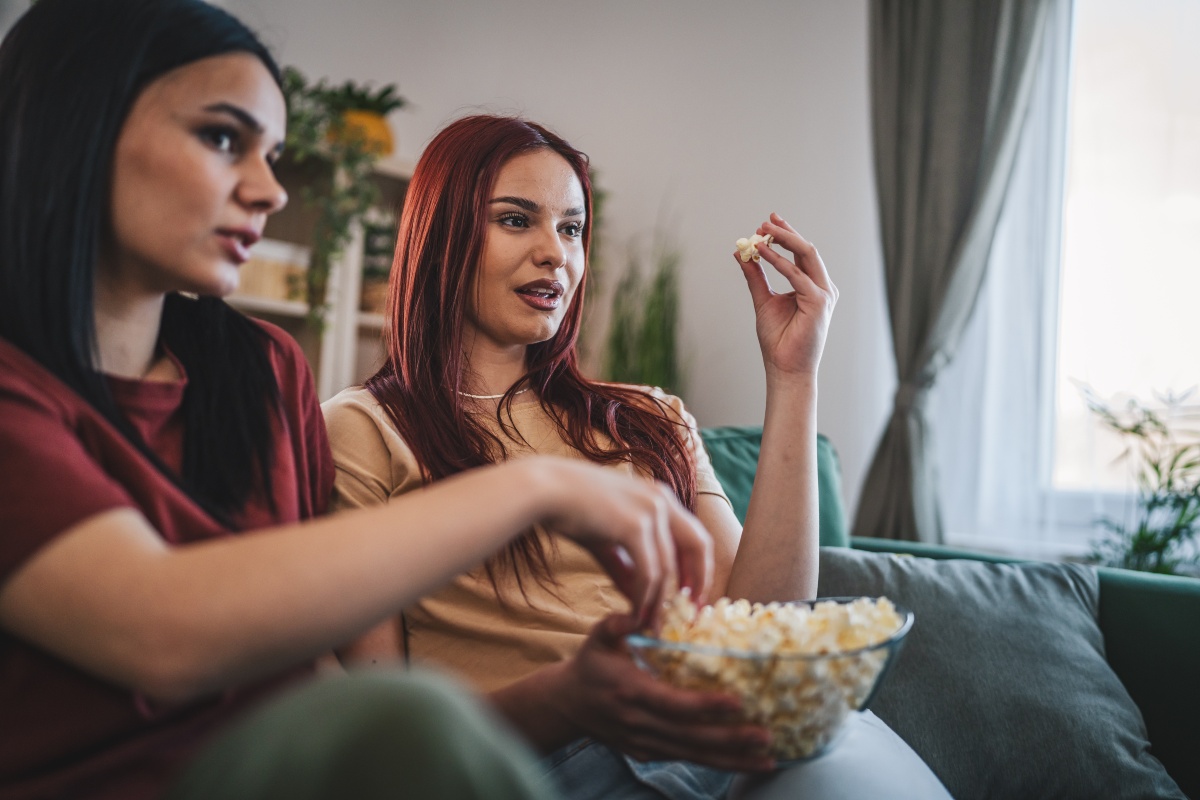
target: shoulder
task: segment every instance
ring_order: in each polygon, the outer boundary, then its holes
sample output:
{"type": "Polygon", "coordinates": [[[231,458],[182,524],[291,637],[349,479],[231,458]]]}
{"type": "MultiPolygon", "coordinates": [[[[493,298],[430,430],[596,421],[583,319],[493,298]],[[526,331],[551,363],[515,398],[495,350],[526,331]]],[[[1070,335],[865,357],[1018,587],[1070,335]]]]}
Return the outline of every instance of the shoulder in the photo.
{"type": "Polygon", "coordinates": [[[333,397],[322,403],[322,410],[328,422],[332,420],[347,421],[382,418],[386,419],[386,412],[378,401],[365,386],[355,386],[343,390],[333,397]]]}
{"type": "Polygon", "coordinates": [[[408,450],[386,410],[364,386],[356,386],[345,389],[321,405],[327,428],[336,454],[362,447],[384,445],[387,450],[392,452],[408,450]]]}
{"type": "Polygon", "coordinates": [[[671,394],[658,387],[646,385],[615,383],[604,383],[600,385],[617,389],[627,393],[631,396],[631,405],[635,405],[644,410],[656,413],[674,422],[686,424],[690,427],[695,427],[695,421],[687,410],[683,401],[680,397],[671,394]]]}
{"type": "MultiPolygon", "coordinates": [[[[0,339],[0,477],[0,583],[49,540],[95,514],[117,507],[136,506],[126,485],[135,486],[147,465],[118,432],[80,397],[40,364],[7,341],[0,339]]],[[[142,485],[152,485],[152,475],[142,485]]]]}
{"type": "Polygon", "coordinates": [[[314,413],[319,403],[316,392],[315,378],[304,351],[296,340],[282,328],[272,323],[251,317],[250,321],[264,334],[264,349],[276,379],[284,405],[293,405],[303,409],[305,415],[314,413]]]}
{"type": "Polygon", "coordinates": [[[335,508],[375,505],[422,485],[422,473],[415,455],[393,424],[386,410],[365,387],[357,386],[342,391],[322,404],[337,474],[333,502],[335,508]]]}
{"type": "MultiPolygon", "coordinates": [[[[5,339],[0,338],[0,401],[11,408],[17,406],[30,410],[36,410],[66,420],[90,409],[86,402],[55,375],[26,353],[5,339]]],[[[5,417],[4,421],[9,422],[7,415],[0,415],[5,417]]]]}
{"type": "Polygon", "coordinates": [[[250,317],[251,322],[257,326],[265,335],[267,352],[277,370],[282,366],[291,371],[309,371],[306,357],[300,345],[292,336],[279,326],[267,321],[256,318],[250,317]]]}

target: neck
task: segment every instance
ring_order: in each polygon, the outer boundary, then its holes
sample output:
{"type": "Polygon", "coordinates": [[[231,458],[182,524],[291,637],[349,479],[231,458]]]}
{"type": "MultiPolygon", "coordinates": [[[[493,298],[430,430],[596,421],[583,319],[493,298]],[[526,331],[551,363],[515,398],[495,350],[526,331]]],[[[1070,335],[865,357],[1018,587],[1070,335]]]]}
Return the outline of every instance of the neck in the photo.
{"type": "Polygon", "coordinates": [[[95,289],[95,322],[100,371],[114,376],[140,379],[149,376],[158,361],[157,345],[165,296],[161,294],[146,294],[132,295],[116,291],[98,278],[95,289]]]}
{"type": "Polygon", "coordinates": [[[495,395],[504,393],[511,386],[525,375],[525,346],[507,347],[500,347],[481,341],[482,337],[476,336],[466,349],[466,378],[463,391],[478,395],[495,395]]]}

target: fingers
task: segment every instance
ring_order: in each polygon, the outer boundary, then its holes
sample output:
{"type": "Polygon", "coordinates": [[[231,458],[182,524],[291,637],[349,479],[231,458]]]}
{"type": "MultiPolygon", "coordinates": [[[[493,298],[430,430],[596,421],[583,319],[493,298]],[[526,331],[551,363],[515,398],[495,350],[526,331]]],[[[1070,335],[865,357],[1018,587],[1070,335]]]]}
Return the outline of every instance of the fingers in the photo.
{"type": "MultiPolygon", "coordinates": [[[[666,578],[663,556],[654,523],[642,519],[633,524],[634,534],[624,547],[605,547],[598,554],[602,565],[613,579],[617,587],[630,600],[635,618],[640,626],[648,626],[654,621],[658,607],[661,603],[662,586],[666,578]]],[[[673,570],[674,560],[668,560],[666,564],[673,570]]]]}
{"type": "Polygon", "coordinates": [[[633,602],[633,598],[640,595],[638,565],[634,558],[624,546],[616,544],[606,544],[595,549],[594,553],[597,560],[601,566],[610,577],[619,591],[633,602]]]}
{"type": "Polygon", "coordinates": [[[733,696],[678,689],[653,679],[644,673],[627,683],[625,708],[629,710],[623,721],[625,749],[637,758],[639,751],[648,758],[699,761],[719,768],[749,770],[770,768],[770,759],[765,756],[770,743],[770,733],[761,726],[738,721],[742,704],[733,696]]]}
{"type": "Polygon", "coordinates": [[[753,259],[745,262],[741,260],[739,253],[735,251],[733,256],[741,269],[749,287],[754,308],[758,308],[774,294],[769,284],[767,276],[760,262],[753,259]]]}
{"type": "Polygon", "coordinates": [[[575,539],[589,549],[620,590],[630,601],[640,625],[656,622],[666,590],[689,586],[697,597],[704,595],[711,581],[713,562],[711,537],[664,484],[626,476],[600,466],[563,462],[555,472],[581,491],[564,492],[560,508],[546,518],[547,528],[575,539]]]}
{"type": "Polygon", "coordinates": [[[710,535],[695,516],[684,509],[675,501],[669,504],[669,516],[668,520],[678,562],[679,586],[690,590],[692,598],[699,604],[704,603],[712,583],[714,567],[713,542],[710,535]]]}
{"type": "Polygon", "coordinates": [[[611,650],[624,650],[624,638],[628,635],[637,631],[640,627],[635,615],[615,613],[607,616],[594,625],[591,634],[598,643],[611,650]]]}
{"type": "MultiPolygon", "coordinates": [[[[763,259],[770,263],[788,282],[797,294],[806,297],[811,297],[819,293],[820,289],[810,276],[804,273],[796,263],[768,247],[762,247],[761,255],[763,259]]],[[[803,260],[797,257],[797,261],[803,260]]]]}
{"type": "Polygon", "coordinates": [[[794,234],[799,234],[789,223],[776,213],[772,212],[770,216],[770,222],[789,231],[794,234]]]}
{"type": "Polygon", "coordinates": [[[586,733],[640,759],[668,758],[698,761],[723,768],[753,770],[769,767],[765,754],[770,735],[763,727],[739,721],[742,705],[736,697],[723,693],[683,690],[660,681],[633,663],[624,638],[638,627],[633,614],[613,614],[596,623],[582,647],[570,661],[572,695],[568,715],[586,733]]]}
{"type": "Polygon", "coordinates": [[[654,681],[650,690],[640,691],[625,724],[625,745],[631,755],[657,759],[680,759],[699,762],[725,769],[747,770],[768,769],[771,765],[766,753],[770,743],[770,733],[761,726],[737,721],[741,703],[728,696],[675,689],[654,681]]]}
{"type": "Polygon", "coordinates": [[[669,496],[665,486],[659,486],[661,498],[655,508],[653,537],[658,549],[662,578],[658,583],[642,610],[641,624],[656,628],[666,593],[675,589],[680,585],[679,562],[671,522],[674,497],[669,496]]]}
{"type": "Polygon", "coordinates": [[[652,494],[649,511],[643,523],[643,546],[647,554],[654,554],[655,560],[647,563],[642,582],[636,585],[637,601],[631,596],[639,624],[644,627],[655,627],[667,592],[688,586],[695,598],[704,599],[711,583],[713,568],[713,546],[711,537],[696,517],[682,507],[672,491],[660,482],[645,486],[652,494]]]}
{"type": "MultiPolygon", "coordinates": [[[[779,215],[773,212],[768,220],[759,227],[760,235],[770,235],[782,246],[794,254],[796,260],[793,268],[797,268],[817,286],[826,291],[830,291],[832,286],[829,274],[816,248],[779,215]]],[[[766,247],[760,247],[760,253],[787,277],[788,273],[779,262],[787,263],[786,258],[768,258],[772,251],[766,247]]],[[[802,289],[793,282],[798,292],[802,289]]]]}

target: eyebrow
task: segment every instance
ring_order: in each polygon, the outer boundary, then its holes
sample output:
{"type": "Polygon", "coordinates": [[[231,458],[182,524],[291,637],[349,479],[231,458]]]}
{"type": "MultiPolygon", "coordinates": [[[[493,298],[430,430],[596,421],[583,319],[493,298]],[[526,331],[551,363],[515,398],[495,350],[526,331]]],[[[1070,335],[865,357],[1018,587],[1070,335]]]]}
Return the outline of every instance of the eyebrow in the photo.
{"type": "MultiPolygon", "coordinates": [[[[489,201],[490,204],[505,203],[515,205],[531,213],[539,213],[542,209],[539,204],[526,198],[515,196],[503,196],[494,198],[489,201]]],[[[584,207],[574,207],[563,212],[562,216],[577,216],[585,213],[584,207]]]]}
{"type": "Polygon", "coordinates": [[[255,117],[245,110],[235,105],[225,102],[220,102],[205,107],[204,110],[209,112],[226,113],[234,117],[241,123],[255,132],[260,134],[264,132],[263,126],[255,117]]]}
{"type": "MultiPolygon", "coordinates": [[[[233,117],[256,134],[261,135],[266,132],[264,126],[251,114],[239,106],[226,102],[218,102],[205,107],[204,111],[215,113],[224,113],[233,117]]],[[[281,140],[272,150],[278,155],[283,152],[285,143],[281,140]]]]}

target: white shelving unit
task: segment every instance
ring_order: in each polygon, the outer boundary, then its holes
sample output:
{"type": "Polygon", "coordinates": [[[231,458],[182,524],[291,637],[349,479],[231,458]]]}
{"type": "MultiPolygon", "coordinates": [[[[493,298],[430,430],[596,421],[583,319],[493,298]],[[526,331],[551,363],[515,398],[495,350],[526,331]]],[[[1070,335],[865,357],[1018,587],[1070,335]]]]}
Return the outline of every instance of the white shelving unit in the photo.
{"type": "MultiPolygon", "coordinates": [[[[300,342],[313,368],[319,396],[323,402],[344,388],[363,382],[382,362],[383,350],[380,338],[384,324],[383,314],[360,311],[364,238],[361,226],[356,226],[341,258],[331,266],[326,299],[327,310],[323,327],[319,330],[308,319],[308,305],[303,302],[241,294],[229,298],[229,303],[250,315],[281,325],[300,342]]],[[[312,168],[301,169],[282,165],[279,176],[293,199],[289,207],[268,222],[266,236],[286,243],[308,246],[312,228],[312,213],[300,207],[303,188],[322,176],[312,168]]],[[[389,157],[376,164],[374,177],[381,189],[384,209],[397,219],[414,163],[389,157]]]]}
{"type": "Polygon", "coordinates": [[[238,294],[227,299],[230,304],[251,315],[276,316],[303,318],[307,314],[308,306],[302,302],[238,294]]]}

